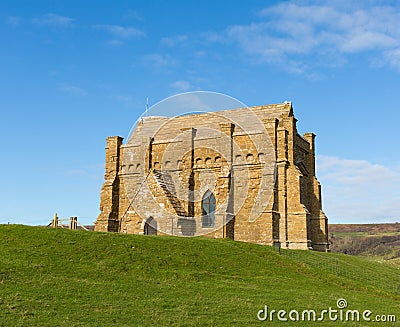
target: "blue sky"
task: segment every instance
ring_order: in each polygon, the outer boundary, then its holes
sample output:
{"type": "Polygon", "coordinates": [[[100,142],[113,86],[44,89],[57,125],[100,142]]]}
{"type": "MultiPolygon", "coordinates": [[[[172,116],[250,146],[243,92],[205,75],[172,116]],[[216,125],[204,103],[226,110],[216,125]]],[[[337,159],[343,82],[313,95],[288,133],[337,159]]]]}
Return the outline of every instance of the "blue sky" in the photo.
{"type": "Polygon", "coordinates": [[[186,91],[206,90],[225,93],[249,105],[258,105],[292,100],[300,133],[312,131],[317,134],[317,174],[322,184],[324,209],[331,223],[393,222],[400,220],[400,156],[398,142],[400,111],[398,100],[400,81],[400,6],[397,1],[116,1],[16,1],[0,1],[0,32],[1,40],[0,63],[1,153],[0,168],[2,172],[0,223],[47,224],[55,211],[64,219],[75,214],[82,223],[93,223],[99,212],[99,193],[103,180],[105,137],[112,135],[126,136],[134,122],[143,111],[148,97],[151,105],[169,96],[186,91]]]}

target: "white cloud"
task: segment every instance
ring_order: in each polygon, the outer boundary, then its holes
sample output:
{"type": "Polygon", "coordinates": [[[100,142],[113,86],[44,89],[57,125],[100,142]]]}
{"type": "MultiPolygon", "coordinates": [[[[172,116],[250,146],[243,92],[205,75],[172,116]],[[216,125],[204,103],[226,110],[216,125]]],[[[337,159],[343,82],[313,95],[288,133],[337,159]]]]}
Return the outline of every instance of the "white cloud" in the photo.
{"type": "Polygon", "coordinates": [[[317,64],[332,65],[332,60],[337,60],[338,65],[344,62],[343,58],[350,54],[367,52],[379,57],[387,63],[398,67],[397,55],[391,52],[400,48],[400,31],[399,27],[400,15],[400,7],[371,5],[375,2],[349,2],[333,1],[328,3],[315,5],[299,1],[281,2],[281,3],[265,8],[258,13],[258,21],[250,24],[229,26],[223,33],[225,42],[233,42],[239,45],[254,61],[272,63],[288,63],[289,70],[303,72],[307,66],[317,64]]]}
{"type": "Polygon", "coordinates": [[[178,80],[180,81],[176,81],[170,84],[170,88],[171,86],[175,91],[180,92],[189,91],[187,90],[193,89],[193,87],[190,83],[190,82],[183,80],[178,80]]]}
{"type": "Polygon", "coordinates": [[[367,223],[385,221],[396,221],[400,220],[400,167],[388,167],[363,160],[352,160],[326,156],[317,156],[317,174],[322,185],[323,197],[323,206],[331,222],[346,223],[367,223]]]}
{"type": "Polygon", "coordinates": [[[176,45],[184,42],[188,39],[187,35],[178,35],[174,36],[168,37],[163,37],[161,40],[161,44],[166,45],[164,46],[172,47],[176,45]]]}
{"type": "Polygon", "coordinates": [[[128,10],[124,16],[122,17],[125,19],[131,19],[140,21],[144,21],[143,20],[142,14],[141,16],[137,11],[132,10],[128,10]]]}
{"type": "Polygon", "coordinates": [[[107,32],[117,38],[121,38],[125,39],[133,37],[137,37],[137,38],[145,36],[145,33],[142,31],[133,27],[126,27],[118,25],[94,25],[93,28],[106,31],[107,32]]]}
{"type": "Polygon", "coordinates": [[[181,115],[185,113],[200,112],[207,112],[214,111],[212,105],[207,97],[207,93],[199,92],[190,92],[176,95],[175,95],[168,99],[168,101],[164,101],[159,104],[162,105],[156,109],[159,111],[161,107],[163,113],[168,113],[168,117],[169,116],[181,115]]]}
{"type": "Polygon", "coordinates": [[[84,96],[88,95],[88,92],[85,90],[79,87],[67,84],[62,84],[60,87],[60,88],[63,92],[68,93],[72,95],[80,96],[84,96]]]}
{"type": "Polygon", "coordinates": [[[202,38],[207,42],[212,42],[210,43],[218,42],[223,43],[229,41],[227,38],[224,34],[213,31],[206,31],[208,32],[201,33],[202,38]]]}
{"type": "Polygon", "coordinates": [[[31,20],[33,23],[38,25],[56,27],[72,27],[73,25],[74,19],[64,16],[57,15],[52,13],[48,13],[39,18],[35,18],[31,20]]]}
{"type": "Polygon", "coordinates": [[[142,57],[145,63],[150,65],[156,68],[167,67],[175,64],[175,61],[168,56],[169,55],[153,54],[149,54],[142,57]]]}
{"type": "Polygon", "coordinates": [[[379,32],[358,30],[360,31],[354,31],[350,33],[345,37],[341,38],[337,36],[338,43],[338,47],[342,52],[353,53],[361,52],[366,51],[378,49],[385,49],[390,48],[397,45],[397,41],[393,37],[379,32]],[[342,41],[341,45],[339,43],[342,41]]]}
{"type": "Polygon", "coordinates": [[[392,66],[396,68],[400,71],[400,47],[395,49],[387,51],[384,55],[386,61],[390,63],[392,66]]]}

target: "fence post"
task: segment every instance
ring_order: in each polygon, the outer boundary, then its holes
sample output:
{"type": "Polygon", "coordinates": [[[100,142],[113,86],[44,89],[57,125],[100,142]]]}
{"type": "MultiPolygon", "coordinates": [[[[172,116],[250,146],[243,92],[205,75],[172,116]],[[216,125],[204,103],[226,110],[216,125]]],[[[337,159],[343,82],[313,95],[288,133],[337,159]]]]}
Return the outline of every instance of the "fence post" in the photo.
{"type": "Polygon", "coordinates": [[[57,213],[55,213],[52,221],[52,228],[58,228],[58,220],[57,213]]]}
{"type": "Polygon", "coordinates": [[[78,229],[77,228],[77,217],[70,217],[70,222],[69,229],[74,230],[78,229]]]}

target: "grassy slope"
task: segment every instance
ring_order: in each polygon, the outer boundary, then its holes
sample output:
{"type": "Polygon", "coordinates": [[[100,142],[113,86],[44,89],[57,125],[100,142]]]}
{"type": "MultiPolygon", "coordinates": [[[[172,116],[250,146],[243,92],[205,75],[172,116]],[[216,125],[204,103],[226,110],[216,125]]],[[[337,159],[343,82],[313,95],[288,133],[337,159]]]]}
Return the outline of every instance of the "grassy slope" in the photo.
{"type": "MultiPolygon", "coordinates": [[[[128,235],[85,232],[10,225],[2,225],[0,229],[0,326],[218,326],[272,325],[301,326],[311,326],[310,322],[303,323],[259,322],[256,317],[257,311],[267,305],[272,309],[301,310],[308,309],[321,310],[336,306],[337,299],[344,298],[348,301],[350,309],[369,310],[382,314],[396,314],[400,320],[399,296],[380,289],[376,285],[336,276],[297,261],[310,258],[310,252],[301,252],[296,261],[279,254],[269,247],[224,240],[128,235]]],[[[393,267],[343,255],[344,260],[350,261],[355,273],[362,275],[365,269],[380,271],[385,278],[394,278],[398,273],[393,267]]],[[[336,254],[318,254],[318,261],[331,260],[336,254]]],[[[325,321],[314,325],[333,326],[338,323],[325,321]]],[[[346,326],[361,326],[365,324],[346,323],[346,326]]]]}

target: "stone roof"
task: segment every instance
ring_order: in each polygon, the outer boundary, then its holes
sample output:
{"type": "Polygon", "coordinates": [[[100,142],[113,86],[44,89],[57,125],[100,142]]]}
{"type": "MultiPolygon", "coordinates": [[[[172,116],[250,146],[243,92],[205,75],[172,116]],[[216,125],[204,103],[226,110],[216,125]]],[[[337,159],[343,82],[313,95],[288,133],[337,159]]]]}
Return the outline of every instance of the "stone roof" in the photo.
{"type": "Polygon", "coordinates": [[[214,112],[198,113],[174,117],[153,116],[145,117],[137,125],[128,143],[133,144],[139,143],[141,138],[150,137],[154,137],[155,141],[166,140],[170,139],[181,132],[182,129],[191,127],[203,130],[220,130],[220,123],[232,122],[235,126],[235,133],[239,133],[244,132],[249,133],[253,132],[256,133],[260,131],[263,120],[274,118],[279,119],[293,116],[293,111],[291,102],[283,102],[285,103],[256,106],[218,111],[214,112]]]}

